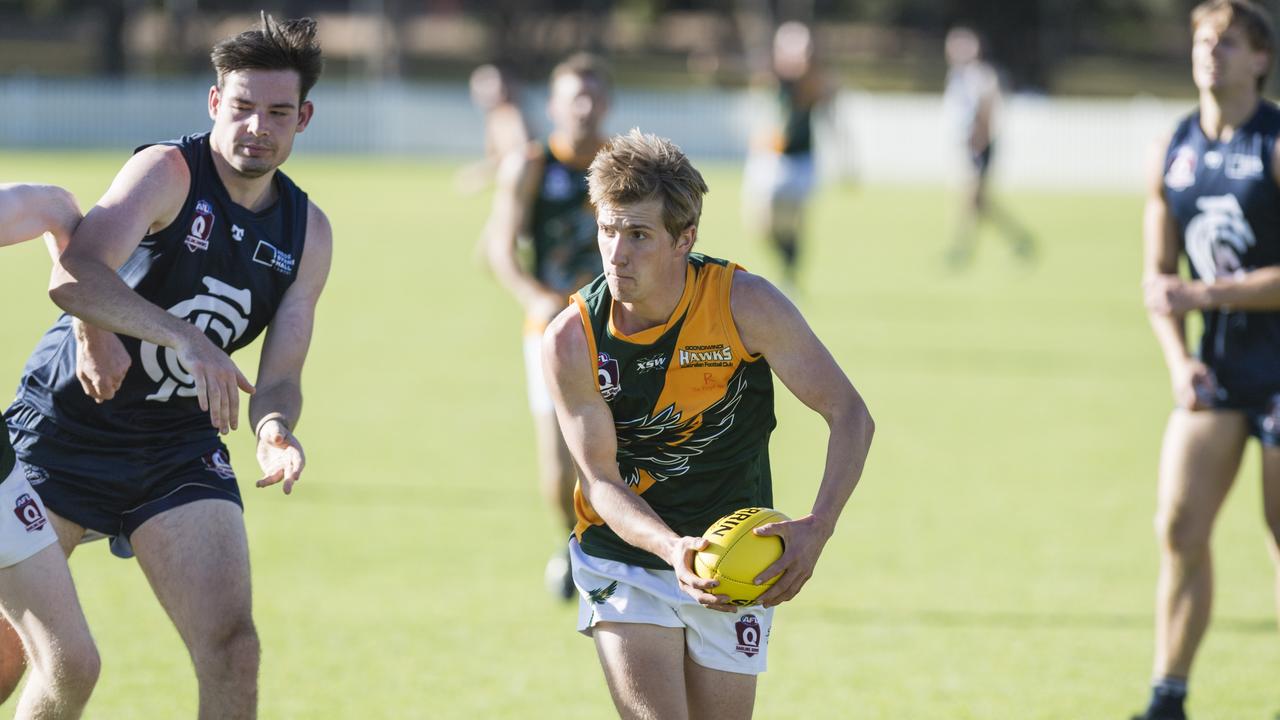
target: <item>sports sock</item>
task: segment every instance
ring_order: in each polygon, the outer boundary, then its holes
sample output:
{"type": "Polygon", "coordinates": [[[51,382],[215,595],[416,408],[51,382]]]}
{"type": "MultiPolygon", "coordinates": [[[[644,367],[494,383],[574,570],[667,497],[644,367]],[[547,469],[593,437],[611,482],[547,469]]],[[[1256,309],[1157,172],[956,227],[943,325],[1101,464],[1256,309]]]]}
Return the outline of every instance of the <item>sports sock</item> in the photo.
{"type": "Polygon", "coordinates": [[[1151,699],[1146,714],[1146,718],[1165,720],[1182,720],[1185,716],[1184,705],[1187,693],[1187,683],[1186,678],[1166,676],[1153,681],[1151,699]]]}

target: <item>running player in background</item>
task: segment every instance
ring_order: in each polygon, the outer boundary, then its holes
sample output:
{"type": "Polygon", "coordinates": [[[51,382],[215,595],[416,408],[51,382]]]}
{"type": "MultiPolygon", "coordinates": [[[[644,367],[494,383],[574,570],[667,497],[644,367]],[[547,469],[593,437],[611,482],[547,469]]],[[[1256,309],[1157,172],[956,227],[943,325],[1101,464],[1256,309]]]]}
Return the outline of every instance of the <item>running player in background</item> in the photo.
{"type": "Polygon", "coordinates": [[[1262,490],[1269,548],[1277,567],[1276,592],[1280,604],[1280,144],[1280,108],[1259,96],[1274,59],[1274,40],[1267,10],[1243,0],[1212,0],[1196,7],[1191,14],[1193,79],[1199,92],[1199,107],[1158,144],[1151,163],[1144,221],[1144,295],[1149,318],[1169,371],[1175,406],[1167,423],[1159,465],[1156,525],[1161,555],[1156,597],[1156,630],[1152,694],[1141,720],[1182,720],[1191,664],[1209,623],[1213,584],[1210,538],[1214,521],[1236,476],[1249,436],[1257,437],[1261,448],[1262,490]],[[1204,326],[1197,353],[1189,352],[1185,329],[1185,314],[1200,311],[1204,326]],[[1181,255],[1188,258],[1191,278],[1178,275],[1181,255]]]}
{"type": "MultiPolygon", "coordinates": [[[[7,432],[0,433],[0,610],[7,621],[0,649],[0,703],[10,697],[28,664],[33,669],[17,706],[16,718],[62,719],[80,717],[98,677],[101,662],[80,606],[64,554],[43,502],[28,480],[34,475],[15,457],[7,432]]],[[[82,218],[74,196],[59,187],[41,185],[1,184],[0,189],[0,247],[46,234],[51,256],[55,261],[82,218]]]]}
{"type": "Polygon", "coordinates": [[[1031,233],[1011,215],[989,198],[988,179],[994,147],[994,136],[1001,107],[1001,94],[999,80],[995,69],[983,59],[981,39],[969,27],[957,26],[948,31],[945,42],[946,59],[949,67],[943,101],[945,119],[965,157],[963,198],[960,215],[947,257],[948,264],[959,267],[973,259],[979,225],[982,220],[991,221],[1005,237],[1017,257],[1028,261],[1035,255],[1035,245],[1031,233]]]}
{"type": "Polygon", "coordinates": [[[248,551],[239,486],[220,436],[238,427],[240,390],[254,393],[248,409],[264,486],[281,483],[288,494],[304,469],[302,446],[292,432],[301,411],[301,373],[312,333],[315,307],[329,270],[332,239],[326,216],[278,168],[289,157],[295,135],[306,127],[314,111],[307,97],[323,66],[312,19],[277,22],[264,14],[261,26],[220,42],[211,53],[218,79],[207,95],[212,131],[138,149],[78,228],[54,269],[49,295],[68,312],[44,336],[29,360],[15,401],[6,412],[18,457],[37,484],[65,553],[86,540],[107,536],[116,555],[134,555],[187,647],[198,678],[200,718],[250,718],[256,716],[259,644],[253,621],[248,551]],[[130,358],[124,377],[101,379],[91,400],[77,378],[76,345],[98,342],[92,333],[71,343],[72,315],[119,337],[130,358]],[[227,355],[251,343],[265,329],[256,391],[227,355]]]}
{"type": "Polygon", "coordinates": [[[514,80],[497,65],[485,64],[476,68],[470,76],[469,87],[472,103],[484,116],[484,157],[479,161],[466,166],[458,173],[457,184],[462,193],[474,193],[484,189],[492,182],[503,158],[524,149],[530,141],[530,133],[518,100],[514,80]]]}
{"type": "Polygon", "coordinates": [[[753,138],[744,174],[745,206],[750,224],[763,230],[782,261],[782,279],[785,288],[792,289],[798,287],[800,247],[807,204],[817,181],[814,153],[814,115],[820,105],[830,99],[832,91],[816,62],[812,33],[806,25],[794,20],[781,24],[774,35],[772,51],[772,81],[776,86],[779,114],[777,126],[753,138]]]}
{"type": "Polygon", "coordinates": [[[575,505],[578,523],[570,543],[574,579],[580,595],[578,630],[592,637],[619,715],[670,720],[751,717],[757,674],[765,670],[773,607],[794,597],[807,582],[863,469],[875,426],[861,397],[793,304],[769,282],[730,263],[693,252],[706,184],[687,158],[669,141],[634,130],[602,149],[590,169],[591,198],[598,211],[598,240],[605,269],[548,327],[543,345],[547,376],[565,437],[580,473],[575,505]],[[762,606],[737,609],[691,569],[692,553],[707,546],[700,534],[717,518],[744,507],[773,505],[768,440],[774,425],[773,374],[801,401],[824,418],[830,430],[824,474],[811,512],[798,519],[764,525],[753,532],[782,537],[785,553],[757,579],[780,578],[760,599],[762,606]]]}
{"type": "MultiPolygon", "coordinates": [[[[540,492],[566,534],[574,526],[573,495],[575,473],[558,425],[542,371],[540,340],[547,323],[567,304],[569,295],[601,272],[601,262],[596,244],[595,216],[589,202],[586,175],[589,164],[605,140],[600,131],[608,108],[610,89],[608,70],[600,59],[582,53],[565,60],[552,70],[548,113],[554,127],[546,142],[533,143],[503,161],[489,225],[489,263],[500,282],[519,301],[525,313],[524,346],[529,404],[535,427],[540,492]]],[[[567,600],[574,596],[567,557],[560,550],[547,562],[546,579],[549,590],[567,600]]]]}

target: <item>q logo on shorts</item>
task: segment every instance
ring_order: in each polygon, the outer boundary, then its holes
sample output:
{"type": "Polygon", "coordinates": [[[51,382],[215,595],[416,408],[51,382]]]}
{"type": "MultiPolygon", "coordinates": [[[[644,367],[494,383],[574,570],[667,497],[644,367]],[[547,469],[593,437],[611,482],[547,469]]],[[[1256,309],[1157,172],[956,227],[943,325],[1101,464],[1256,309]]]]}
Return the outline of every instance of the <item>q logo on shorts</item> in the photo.
{"type": "Polygon", "coordinates": [[[38,505],[28,493],[23,493],[17,497],[13,511],[19,521],[23,523],[28,533],[36,532],[44,528],[47,522],[46,518],[38,505]]]}
{"type": "MultiPolygon", "coordinates": [[[[200,329],[226,349],[248,329],[252,295],[250,290],[236,288],[206,275],[202,280],[208,292],[174,305],[167,312],[191,323],[200,329]]],[[[141,360],[147,375],[159,384],[157,390],[147,396],[148,400],[167,402],[175,395],[182,397],[195,397],[197,393],[193,376],[180,362],[173,348],[161,348],[145,340],[140,347],[141,360]]]]}
{"type": "Polygon", "coordinates": [[[761,628],[755,616],[748,613],[735,623],[737,639],[737,651],[751,657],[759,653],[761,645],[761,628]]]}

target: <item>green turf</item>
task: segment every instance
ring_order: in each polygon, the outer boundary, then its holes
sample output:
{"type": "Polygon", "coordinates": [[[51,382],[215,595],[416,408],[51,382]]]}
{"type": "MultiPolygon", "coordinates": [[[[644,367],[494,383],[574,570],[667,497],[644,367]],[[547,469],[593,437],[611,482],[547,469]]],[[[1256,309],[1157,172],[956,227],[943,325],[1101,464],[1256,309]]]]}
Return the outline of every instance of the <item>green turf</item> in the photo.
{"type": "MultiPolygon", "coordinates": [[[[778,613],[768,672],[760,682],[757,717],[1117,719],[1142,705],[1152,652],[1151,608],[1156,552],[1150,529],[1157,449],[1170,402],[1166,374],[1140,308],[1138,197],[1010,194],[1005,199],[1036,230],[1043,252],[1034,268],[1018,265],[995,236],[986,236],[974,266],[956,274],[941,263],[950,202],[942,190],[828,187],[816,202],[801,307],[867,399],[879,428],[865,476],[807,589],[778,613]]],[[[299,431],[311,464],[295,495],[256,490],[249,432],[236,435],[230,445],[245,490],[263,660],[263,718],[601,718],[612,713],[591,643],[572,631],[576,612],[543,594],[541,566],[559,538],[535,491],[519,337],[520,313],[472,256],[487,200],[454,195],[450,167],[403,162],[298,157],[288,169],[330,215],[336,236],[335,260],[305,378],[306,413],[299,431]]],[[[1271,717],[1280,707],[1275,679],[1280,663],[1253,448],[1238,490],[1229,501],[1215,538],[1219,588],[1214,622],[1198,663],[1191,704],[1197,720],[1271,717]]],[[[195,683],[182,647],[133,562],[115,561],[99,543],[78,550],[72,564],[105,664],[88,718],[193,717],[195,683]]],[[[14,383],[26,354],[56,313],[43,294],[47,261],[35,245],[3,250],[0,273],[5,322],[0,377],[14,383]]],[[[778,506],[793,515],[806,512],[820,475],[825,439],[823,423],[786,395],[773,447],[778,506]]],[[[755,239],[740,231],[736,169],[712,166],[700,248],[768,273],[775,267],[755,239]]],[[[88,205],[105,188],[122,156],[0,154],[0,176],[65,183],[88,205]]],[[[239,359],[252,370],[256,352],[239,359]]]]}

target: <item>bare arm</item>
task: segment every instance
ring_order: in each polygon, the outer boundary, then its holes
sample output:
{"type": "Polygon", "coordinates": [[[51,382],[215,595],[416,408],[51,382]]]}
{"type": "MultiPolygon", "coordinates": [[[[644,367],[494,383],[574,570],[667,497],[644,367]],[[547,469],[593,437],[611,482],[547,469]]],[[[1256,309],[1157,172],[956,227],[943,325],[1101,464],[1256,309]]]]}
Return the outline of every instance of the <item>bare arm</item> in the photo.
{"type": "Polygon", "coordinates": [[[305,465],[305,456],[300,443],[292,432],[300,417],[302,406],[301,376],[312,335],[316,306],[327,279],[332,257],[332,232],[327,216],[312,202],[308,211],[307,235],[297,277],[286,293],[270,324],[263,346],[257,380],[257,390],[250,400],[249,417],[257,435],[257,454],[265,476],[256,485],[263,487],[284,481],[284,493],[289,494],[305,465]]]}
{"type": "Polygon", "coordinates": [[[490,266],[501,284],[515,297],[529,316],[544,320],[550,319],[564,307],[565,299],[562,294],[543,284],[521,266],[517,256],[517,238],[528,230],[539,177],[537,161],[529,157],[527,150],[505,157],[500,167],[491,216],[485,228],[489,235],[487,241],[487,255],[490,266]]]}
{"type": "Polygon", "coordinates": [[[11,245],[47,234],[48,248],[52,259],[56,259],[69,240],[82,218],[77,201],[71,193],[60,187],[49,185],[0,183],[0,246],[11,245]]]}
{"type": "Polygon", "coordinates": [[[762,581],[782,572],[782,578],[759,599],[766,605],[776,605],[795,596],[811,575],[822,550],[833,532],[839,516],[862,475],[874,431],[874,423],[861,396],[791,302],[765,279],[741,271],[735,274],[731,302],[733,315],[747,351],[763,355],[777,376],[796,398],[823,417],[830,429],[823,477],[810,514],[793,521],[774,523],[757,529],[757,534],[782,536],[786,546],[782,557],[758,577],[762,581]]]}
{"type": "Polygon", "coordinates": [[[50,283],[50,297],[63,309],[97,328],[130,335],[175,350],[182,365],[194,376],[200,408],[210,413],[212,425],[225,434],[238,425],[238,387],[251,392],[253,388],[221,349],[212,343],[199,329],[142,298],[119,278],[115,272],[128,258],[148,232],[164,228],[174,220],[181,209],[190,184],[190,174],[178,149],[156,145],[133,156],[118,174],[109,189],[78,226],[65,251],[55,263],[50,283]]]}
{"type": "Polygon", "coordinates": [[[692,554],[706,546],[704,538],[679,537],[622,479],[617,466],[617,440],[612,414],[599,393],[584,331],[577,308],[572,306],[561,312],[550,324],[544,336],[543,353],[546,378],[565,440],[577,467],[583,494],[594,510],[618,536],[628,543],[662,558],[672,565],[684,590],[704,605],[723,610],[731,609],[723,596],[718,598],[708,593],[717,583],[697,577],[690,566],[692,554]]]}
{"type": "Polygon", "coordinates": [[[1149,155],[1147,194],[1143,219],[1144,260],[1143,265],[1143,287],[1149,322],[1162,352],[1170,377],[1175,402],[1178,406],[1190,409],[1202,409],[1212,405],[1216,384],[1210,370],[1191,355],[1188,349],[1184,323],[1186,309],[1174,313],[1166,301],[1182,292],[1187,282],[1177,275],[1181,241],[1179,232],[1164,195],[1165,150],[1168,144],[1167,136],[1154,144],[1149,155]]]}

